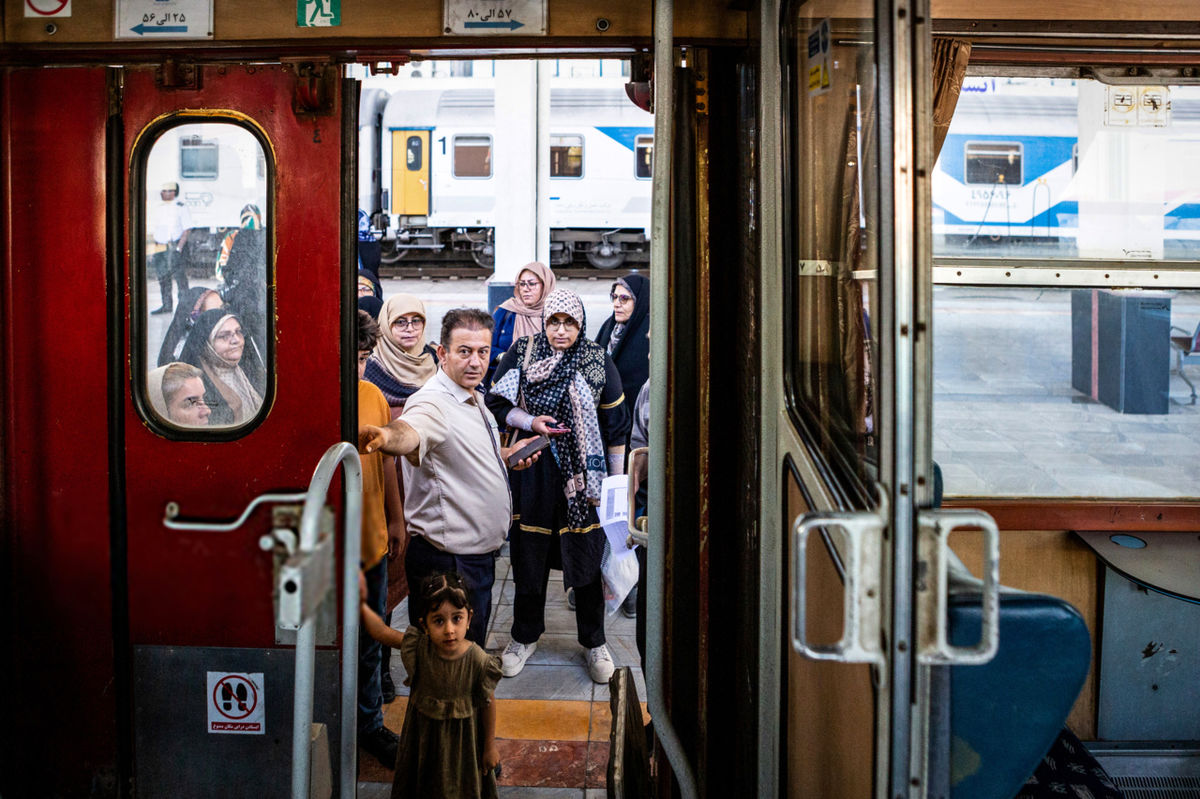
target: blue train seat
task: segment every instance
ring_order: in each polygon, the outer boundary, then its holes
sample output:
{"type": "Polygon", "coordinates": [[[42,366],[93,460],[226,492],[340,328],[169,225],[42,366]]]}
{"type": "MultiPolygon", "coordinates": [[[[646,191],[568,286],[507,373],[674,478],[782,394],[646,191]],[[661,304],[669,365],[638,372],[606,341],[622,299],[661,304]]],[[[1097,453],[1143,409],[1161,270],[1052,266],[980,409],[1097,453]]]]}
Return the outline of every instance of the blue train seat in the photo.
{"type": "MultiPolygon", "coordinates": [[[[1089,631],[1080,613],[1071,604],[1052,596],[1002,589],[1000,600],[999,651],[993,660],[981,666],[949,666],[950,796],[954,799],[1013,799],[1058,737],[1088,673],[1091,652],[1089,631]]],[[[949,606],[950,639],[954,645],[967,646],[979,640],[981,619],[980,596],[969,587],[952,594],[949,606]]]]}

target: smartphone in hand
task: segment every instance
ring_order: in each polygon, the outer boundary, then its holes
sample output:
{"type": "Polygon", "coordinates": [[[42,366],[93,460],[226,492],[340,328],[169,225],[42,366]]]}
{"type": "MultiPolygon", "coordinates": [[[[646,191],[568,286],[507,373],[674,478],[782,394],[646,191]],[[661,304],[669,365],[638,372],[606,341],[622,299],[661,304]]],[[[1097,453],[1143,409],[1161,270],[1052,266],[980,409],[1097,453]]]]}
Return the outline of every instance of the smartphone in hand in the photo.
{"type": "Polygon", "coordinates": [[[507,464],[510,469],[517,466],[521,460],[525,460],[534,454],[548,447],[550,442],[547,437],[539,435],[521,442],[521,447],[510,454],[507,459],[507,464]]]}

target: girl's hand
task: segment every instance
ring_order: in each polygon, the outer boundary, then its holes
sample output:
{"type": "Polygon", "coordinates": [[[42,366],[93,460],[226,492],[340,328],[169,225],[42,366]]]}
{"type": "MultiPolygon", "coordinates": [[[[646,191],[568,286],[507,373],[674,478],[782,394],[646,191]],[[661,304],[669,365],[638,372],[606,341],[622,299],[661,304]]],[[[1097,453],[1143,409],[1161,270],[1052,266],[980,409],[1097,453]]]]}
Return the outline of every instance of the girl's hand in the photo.
{"type": "Polygon", "coordinates": [[[483,770],[485,773],[493,770],[500,762],[499,752],[494,742],[484,747],[482,760],[483,770]]]}
{"type": "Polygon", "coordinates": [[[569,429],[559,427],[557,421],[551,416],[545,415],[535,417],[531,424],[532,431],[540,435],[550,437],[563,434],[569,429]]]}

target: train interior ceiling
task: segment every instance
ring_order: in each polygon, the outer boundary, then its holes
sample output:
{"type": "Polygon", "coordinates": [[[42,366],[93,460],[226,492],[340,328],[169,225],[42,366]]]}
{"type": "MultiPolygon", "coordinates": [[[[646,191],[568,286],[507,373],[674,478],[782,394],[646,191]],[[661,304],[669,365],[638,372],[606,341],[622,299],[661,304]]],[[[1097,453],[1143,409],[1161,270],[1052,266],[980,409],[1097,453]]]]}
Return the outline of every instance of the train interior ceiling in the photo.
{"type": "MultiPolygon", "coordinates": [[[[875,151],[888,137],[889,102],[871,108],[883,36],[870,3],[817,0],[782,5],[781,76],[760,66],[762,15],[774,2],[676,2],[670,222],[651,240],[656,137],[651,4],[542,2],[543,35],[488,39],[443,33],[449,1],[343,7],[336,27],[299,27],[294,9],[208,5],[212,38],[185,43],[113,37],[113,21],[134,7],[115,0],[51,17],[6,0],[2,19],[5,281],[5,622],[9,633],[5,715],[31,732],[0,758],[3,796],[164,795],[223,761],[251,789],[270,796],[289,777],[291,701],[273,694],[255,766],[225,737],[181,729],[190,698],[224,652],[223,670],[290,682],[292,638],[278,627],[271,585],[285,556],[256,540],[287,521],[258,510],[253,541],[164,528],[164,506],[186,519],[233,520],[256,495],[303,490],[326,445],[354,438],[350,320],[359,247],[378,260],[384,294],[427,292],[432,320],[456,304],[496,306],[528,260],[548,262],[586,302],[590,336],[610,311],[608,288],[617,276],[654,272],[654,247],[663,247],[660,368],[653,383],[666,419],[662,687],[683,756],[704,794],[877,797],[895,781],[884,690],[894,691],[891,660],[830,665],[793,642],[796,526],[808,513],[919,510],[984,511],[999,533],[973,522],[946,534],[951,560],[1046,603],[1062,627],[1036,628],[1003,616],[992,669],[945,668],[945,723],[928,719],[931,780],[910,796],[1013,797],[975,782],[1025,729],[959,718],[986,693],[1055,728],[1039,750],[1080,741],[1118,796],[1200,798],[1200,537],[1200,256],[1200,12],[1181,0],[1099,11],[1086,4],[931,2],[932,65],[921,44],[910,62],[935,74],[920,86],[933,122],[909,121],[929,159],[914,192],[914,311],[931,334],[916,348],[911,419],[889,404],[888,268],[889,189],[902,184],[875,151]],[[253,297],[263,373],[255,407],[184,430],[146,398],[148,377],[174,342],[145,240],[157,189],[176,180],[193,213],[188,273],[193,289],[232,285],[235,235],[270,252],[268,279],[253,297]],[[805,51],[823,20],[833,24],[833,91],[810,84],[805,51]],[[874,484],[897,484],[894,430],[912,424],[913,496],[878,499],[874,484]],[[205,187],[227,160],[242,182],[228,198],[205,187]],[[781,96],[775,154],[762,115],[772,92],[781,96]],[[59,417],[66,385],[84,400],[70,425],[59,417]],[[1073,650],[1054,660],[1035,650],[1059,634],[1073,650]],[[69,719],[79,743],[65,766],[61,725],[69,719]],[[777,187],[758,170],[778,160],[777,187]],[[75,331],[62,337],[64,299],[75,331]]],[[[511,695],[504,752],[529,758],[531,775],[510,769],[501,796],[614,795],[607,691],[589,690],[584,711],[554,686],[511,695]]],[[[852,532],[835,522],[808,540],[807,636],[836,649],[852,532]]],[[[325,717],[336,794],[339,622],[318,626],[316,717],[325,717]]],[[[659,745],[654,785],[661,796],[687,781],[659,745]]],[[[358,760],[359,796],[371,796],[390,775],[358,760]]],[[[915,695],[943,679],[926,664],[912,668],[915,695]]],[[[623,653],[644,704],[648,687],[630,642],[623,653]]],[[[951,610],[973,620],[972,586],[951,610]]]]}

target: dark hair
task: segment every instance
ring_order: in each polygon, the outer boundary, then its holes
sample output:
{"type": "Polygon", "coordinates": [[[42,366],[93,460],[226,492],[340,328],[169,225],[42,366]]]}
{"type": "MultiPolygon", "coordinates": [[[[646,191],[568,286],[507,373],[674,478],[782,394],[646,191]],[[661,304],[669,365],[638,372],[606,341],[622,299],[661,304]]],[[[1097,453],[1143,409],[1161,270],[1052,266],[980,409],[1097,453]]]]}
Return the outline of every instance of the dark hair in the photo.
{"type": "Polygon", "coordinates": [[[381,330],[376,320],[368,313],[360,309],[358,313],[358,319],[357,348],[359,352],[373,350],[381,335],[381,330]]]}
{"type": "Polygon", "coordinates": [[[449,349],[451,336],[454,330],[461,329],[478,330],[483,329],[491,333],[494,326],[494,318],[483,309],[463,307],[450,310],[443,316],[441,331],[440,342],[443,347],[449,349]]]}
{"type": "Polygon", "coordinates": [[[456,572],[449,571],[436,573],[422,580],[416,596],[409,599],[417,601],[417,618],[421,620],[423,627],[425,617],[444,602],[448,602],[456,608],[470,610],[467,584],[463,577],[456,572]]]}

